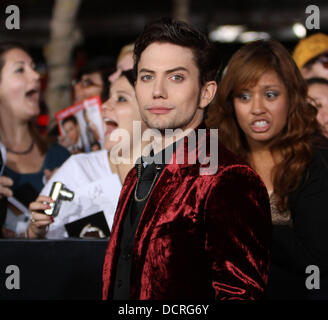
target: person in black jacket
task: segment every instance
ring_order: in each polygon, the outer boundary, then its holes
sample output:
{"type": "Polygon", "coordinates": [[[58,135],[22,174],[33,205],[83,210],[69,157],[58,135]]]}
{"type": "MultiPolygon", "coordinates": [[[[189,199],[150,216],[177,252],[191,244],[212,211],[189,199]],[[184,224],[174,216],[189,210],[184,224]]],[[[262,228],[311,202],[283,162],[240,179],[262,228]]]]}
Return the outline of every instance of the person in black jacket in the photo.
{"type": "Polygon", "coordinates": [[[269,193],[273,226],[271,261],[271,271],[267,296],[270,299],[327,297],[328,292],[324,285],[328,268],[328,217],[327,210],[328,188],[328,154],[327,141],[323,136],[316,118],[316,108],[309,103],[307,95],[307,86],[290,54],[280,43],[273,41],[257,41],[241,47],[230,60],[219,85],[218,93],[215,103],[210,107],[207,124],[211,127],[219,127],[219,138],[226,147],[247,161],[250,165],[261,177],[269,193]],[[322,285],[319,291],[312,290],[311,279],[310,286],[307,277],[322,277],[316,280],[322,285]],[[318,274],[307,274],[308,270],[313,270],[313,266],[317,267],[318,274]]]}

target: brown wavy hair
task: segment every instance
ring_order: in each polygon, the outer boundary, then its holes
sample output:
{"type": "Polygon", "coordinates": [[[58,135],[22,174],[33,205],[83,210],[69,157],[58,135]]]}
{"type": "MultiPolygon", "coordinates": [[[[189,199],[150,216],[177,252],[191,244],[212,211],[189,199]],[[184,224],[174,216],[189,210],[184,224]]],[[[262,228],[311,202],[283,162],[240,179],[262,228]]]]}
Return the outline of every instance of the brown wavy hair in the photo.
{"type": "Polygon", "coordinates": [[[271,153],[280,155],[282,160],[274,165],[272,176],[273,186],[278,202],[278,208],[282,211],[288,209],[288,200],[291,194],[300,185],[303,174],[312,157],[312,144],[317,136],[321,136],[321,131],[316,118],[317,109],[307,101],[307,85],[289,52],[279,43],[275,41],[255,41],[240,48],[231,58],[219,84],[216,98],[214,102],[209,108],[207,125],[212,128],[219,128],[219,139],[226,147],[247,161],[250,150],[244,133],[237,122],[232,98],[243,89],[255,86],[262,75],[269,71],[275,71],[287,89],[289,107],[286,125],[283,129],[272,141],[270,145],[271,153]]]}

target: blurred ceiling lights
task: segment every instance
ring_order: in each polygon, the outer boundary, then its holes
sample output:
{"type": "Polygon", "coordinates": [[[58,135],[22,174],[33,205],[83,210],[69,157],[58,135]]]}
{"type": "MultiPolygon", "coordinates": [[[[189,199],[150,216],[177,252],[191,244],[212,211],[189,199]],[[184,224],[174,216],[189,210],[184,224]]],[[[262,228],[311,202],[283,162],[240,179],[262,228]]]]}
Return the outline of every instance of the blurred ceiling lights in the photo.
{"type": "Polygon", "coordinates": [[[299,38],[304,38],[306,35],[307,34],[306,29],[303,24],[299,23],[296,23],[292,26],[294,34],[299,38]]]}
{"type": "Polygon", "coordinates": [[[247,32],[243,32],[239,37],[239,41],[243,43],[245,43],[258,40],[268,40],[270,39],[270,35],[266,32],[248,31],[247,32]]]}
{"type": "Polygon", "coordinates": [[[242,25],[224,25],[222,26],[218,26],[217,28],[210,32],[209,36],[210,40],[215,41],[229,43],[227,42],[232,42],[237,41],[238,37],[246,30],[246,27],[242,25]]]}
{"type": "Polygon", "coordinates": [[[282,27],[270,32],[260,31],[256,31],[248,30],[245,25],[222,25],[215,28],[209,33],[209,37],[211,41],[217,42],[228,43],[236,42],[245,43],[257,40],[268,40],[272,37],[279,36],[279,38],[286,39],[286,38],[295,40],[306,36],[306,29],[303,24],[298,22],[290,26],[282,26],[282,27]]]}

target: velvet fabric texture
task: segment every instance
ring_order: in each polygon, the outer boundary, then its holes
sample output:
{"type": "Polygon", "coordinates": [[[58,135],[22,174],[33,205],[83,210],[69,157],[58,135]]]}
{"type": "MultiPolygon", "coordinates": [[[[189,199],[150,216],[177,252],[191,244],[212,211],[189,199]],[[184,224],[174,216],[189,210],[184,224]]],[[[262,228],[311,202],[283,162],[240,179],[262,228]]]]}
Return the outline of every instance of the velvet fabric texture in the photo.
{"type": "MultiPolygon", "coordinates": [[[[166,165],[153,189],[140,219],[134,241],[131,270],[130,299],[134,300],[199,299],[259,299],[264,297],[267,281],[269,265],[271,232],[271,220],[269,198],[264,184],[253,170],[216,141],[218,147],[217,172],[209,175],[200,175],[200,169],[207,166],[199,161],[192,163],[177,164],[177,153],[182,151],[188,160],[188,153],[196,151],[189,147],[187,136],[173,154],[171,163],[166,165]]],[[[129,200],[132,196],[137,179],[134,167],[129,173],[123,185],[105,258],[103,273],[103,299],[110,297],[114,280],[114,272],[117,262],[119,243],[129,200]]],[[[205,151],[209,156],[210,146],[210,135],[208,130],[197,141],[195,147],[199,155],[205,151]]]]}

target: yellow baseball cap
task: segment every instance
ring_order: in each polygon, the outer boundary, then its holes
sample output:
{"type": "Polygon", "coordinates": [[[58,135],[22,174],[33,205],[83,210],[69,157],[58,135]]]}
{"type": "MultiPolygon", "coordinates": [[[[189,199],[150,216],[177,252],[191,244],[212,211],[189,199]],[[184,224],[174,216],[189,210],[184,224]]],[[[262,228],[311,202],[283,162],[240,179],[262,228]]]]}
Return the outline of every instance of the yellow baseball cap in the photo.
{"type": "Polygon", "coordinates": [[[301,69],[307,62],[316,57],[322,54],[328,50],[328,36],[322,33],[317,33],[306,38],[299,41],[295,48],[293,53],[293,57],[299,69],[301,69]]]}

